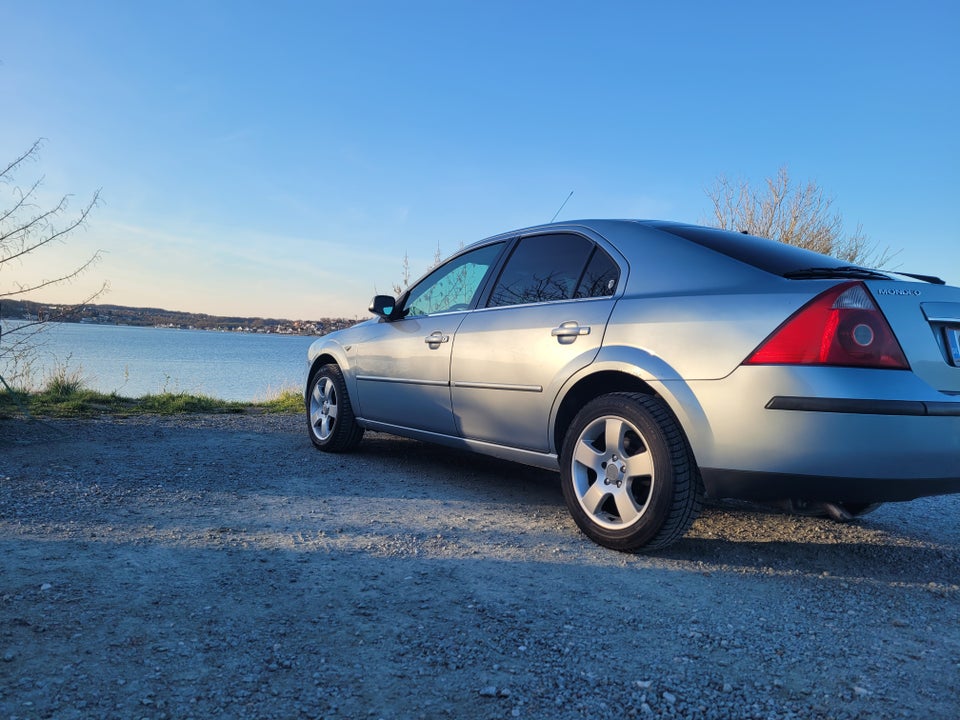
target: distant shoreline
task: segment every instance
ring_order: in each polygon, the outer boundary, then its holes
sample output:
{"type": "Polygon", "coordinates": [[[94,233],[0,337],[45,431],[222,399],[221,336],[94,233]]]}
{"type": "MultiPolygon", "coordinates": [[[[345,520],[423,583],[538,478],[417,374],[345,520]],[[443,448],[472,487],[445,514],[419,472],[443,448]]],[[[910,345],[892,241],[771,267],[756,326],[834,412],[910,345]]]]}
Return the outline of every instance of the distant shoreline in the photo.
{"type": "Polygon", "coordinates": [[[317,320],[293,320],[278,318],[223,316],[160,309],[101,304],[92,304],[77,306],[26,301],[5,300],[0,303],[0,320],[38,321],[161,328],[168,329],[186,329],[225,332],[242,332],[262,334],[319,335],[353,325],[359,318],[324,318],[317,320]]]}

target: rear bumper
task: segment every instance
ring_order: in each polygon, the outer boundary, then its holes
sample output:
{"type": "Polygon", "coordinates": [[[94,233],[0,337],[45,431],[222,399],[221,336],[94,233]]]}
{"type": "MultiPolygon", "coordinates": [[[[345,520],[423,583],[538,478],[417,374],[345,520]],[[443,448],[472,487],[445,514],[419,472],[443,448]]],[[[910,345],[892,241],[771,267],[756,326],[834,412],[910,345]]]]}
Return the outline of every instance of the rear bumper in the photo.
{"type": "Polygon", "coordinates": [[[735,498],[748,500],[769,501],[791,498],[812,501],[843,503],[864,503],[906,501],[926,496],[960,493],[960,477],[922,478],[857,478],[730,470],[711,468],[700,468],[707,495],[716,498],[735,498]]]}
{"type": "MultiPolygon", "coordinates": [[[[906,501],[925,496],[960,493],[960,457],[954,477],[847,477],[700,468],[708,496],[768,501],[788,498],[843,503],[862,503],[906,501]]],[[[815,418],[817,413],[875,416],[924,417],[960,417],[960,402],[856,399],[789,396],[775,396],[765,405],[765,409],[811,413],[806,417],[815,418]]],[[[917,450],[916,444],[899,449],[901,454],[914,455],[917,450]]],[[[923,454],[916,456],[916,463],[922,464],[923,454]]]]}
{"type": "Polygon", "coordinates": [[[862,503],[913,499],[930,495],[960,493],[960,399],[951,392],[934,391],[911,372],[787,366],[742,366],[728,377],[712,381],[692,381],[681,386],[663,382],[662,389],[685,430],[704,479],[705,488],[711,496],[766,500],[793,498],[816,501],[862,503]]]}

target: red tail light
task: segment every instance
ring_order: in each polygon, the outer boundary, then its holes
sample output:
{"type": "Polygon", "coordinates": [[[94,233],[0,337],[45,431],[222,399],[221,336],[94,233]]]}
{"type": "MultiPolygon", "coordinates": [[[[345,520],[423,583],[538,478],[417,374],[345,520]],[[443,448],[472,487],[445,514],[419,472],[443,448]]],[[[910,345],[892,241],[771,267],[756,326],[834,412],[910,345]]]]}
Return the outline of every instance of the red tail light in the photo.
{"type": "Polygon", "coordinates": [[[779,364],[828,365],[879,368],[910,369],[908,363],[892,330],[862,282],[849,282],[834,287],[819,295],[795,313],[758,347],[743,363],[748,365],[779,364]]]}

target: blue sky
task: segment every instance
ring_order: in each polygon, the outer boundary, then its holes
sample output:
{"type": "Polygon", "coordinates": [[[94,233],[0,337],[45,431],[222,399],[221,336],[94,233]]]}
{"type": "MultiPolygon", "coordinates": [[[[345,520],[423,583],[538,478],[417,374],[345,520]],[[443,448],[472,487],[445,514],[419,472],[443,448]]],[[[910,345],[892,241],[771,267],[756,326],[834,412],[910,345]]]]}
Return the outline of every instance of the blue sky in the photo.
{"type": "Polygon", "coordinates": [[[75,208],[100,187],[103,199],[86,228],[67,243],[0,274],[0,287],[66,270],[99,248],[103,261],[77,281],[35,299],[67,302],[107,279],[112,290],[99,301],[210,313],[311,318],[336,315],[365,317],[369,297],[398,281],[405,252],[415,275],[462,244],[502,231],[548,221],[573,190],[560,218],[625,217],[705,221],[710,207],[705,191],[719,175],[759,182],[785,164],[796,181],[815,180],[833,197],[850,230],[858,224],[877,245],[901,251],[893,263],[908,272],[935,273],[960,286],[960,233],[954,216],[960,197],[960,5],[954,2],[533,2],[226,2],[19,2],[0,0],[0,164],[6,164],[41,136],[46,139],[40,159],[20,173],[21,184],[43,174],[45,198],[73,192],[75,208]]]}

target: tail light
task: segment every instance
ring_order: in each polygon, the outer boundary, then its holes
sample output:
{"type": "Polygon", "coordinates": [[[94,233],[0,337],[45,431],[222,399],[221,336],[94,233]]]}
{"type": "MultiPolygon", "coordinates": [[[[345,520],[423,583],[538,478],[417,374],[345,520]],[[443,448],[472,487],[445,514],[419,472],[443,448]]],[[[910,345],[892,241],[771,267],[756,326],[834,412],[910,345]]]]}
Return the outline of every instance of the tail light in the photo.
{"type": "Polygon", "coordinates": [[[824,365],[880,368],[909,369],[905,356],[885,317],[873,301],[866,287],[860,282],[848,282],[834,287],[819,295],[791,316],[743,362],[748,365],[781,364],[824,365]]]}

